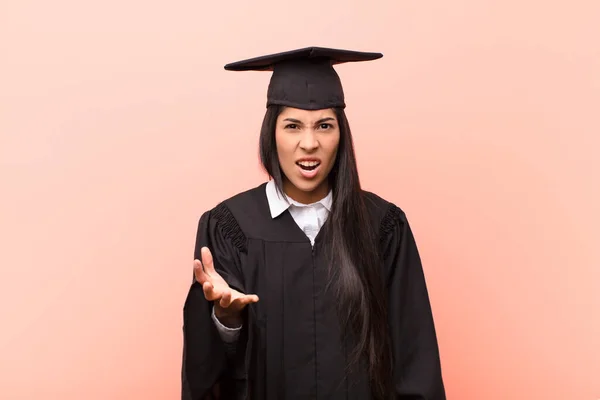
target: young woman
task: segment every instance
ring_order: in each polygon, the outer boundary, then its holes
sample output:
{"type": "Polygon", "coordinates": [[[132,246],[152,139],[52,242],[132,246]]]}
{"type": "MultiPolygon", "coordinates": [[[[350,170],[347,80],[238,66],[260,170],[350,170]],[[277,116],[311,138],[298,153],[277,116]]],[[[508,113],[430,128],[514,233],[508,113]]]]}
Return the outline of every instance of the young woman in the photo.
{"type": "Polygon", "coordinates": [[[378,59],[382,54],[319,48],[308,48],[227,64],[226,70],[273,70],[268,92],[267,109],[260,136],[260,160],[272,180],[226,200],[203,214],[199,221],[194,262],[194,278],[184,306],[184,347],[182,377],[182,399],[251,399],[255,400],[304,399],[403,399],[444,400],[445,396],[436,333],[419,254],[405,214],[399,207],[361,188],[341,82],[333,67],[337,63],[378,59]]]}

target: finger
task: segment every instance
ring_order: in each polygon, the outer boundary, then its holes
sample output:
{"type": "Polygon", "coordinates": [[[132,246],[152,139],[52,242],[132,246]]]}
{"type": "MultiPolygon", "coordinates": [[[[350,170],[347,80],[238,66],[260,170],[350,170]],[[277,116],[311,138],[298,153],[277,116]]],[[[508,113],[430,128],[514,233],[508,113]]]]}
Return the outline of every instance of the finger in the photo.
{"type": "Polygon", "coordinates": [[[209,275],[210,275],[215,272],[212,255],[210,251],[207,247],[203,247],[201,250],[201,254],[202,264],[204,268],[204,272],[209,275]]]}
{"type": "Polygon", "coordinates": [[[206,299],[210,301],[214,301],[218,300],[222,297],[222,293],[216,288],[214,287],[210,281],[206,281],[203,285],[203,291],[206,299]]]}
{"type": "Polygon", "coordinates": [[[231,290],[226,290],[221,297],[219,305],[223,308],[226,308],[230,306],[232,298],[232,295],[231,290]]]}
{"type": "Polygon", "coordinates": [[[197,281],[202,284],[206,281],[208,280],[208,276],[206,274],[203,270],[202,264],[199,259],[195,259],[194,262],[194,273],[196,281],[197,281]]]}
{"type": "Polygon", "coordinates": [[[248,301],[248,305],[250,303],[255,303],[259,301],[259,297],[256,295],[247,295],[243,297],[248,301]]]}
{"type": "Polygon", "coordinates": [[[239,309],[243,308],[249,304],[258,302],[259,300],[258,296],[254,295],[244,295],[232,301],[230,308],[239,309]]]}
{"type": "Polygon", "coordinates": [[[247,295],[238,291],[234,289],[231,289],[232,293],[232,299],[243,298],[248,298],[249,302],[257,302],[259,301],[259,297],[257,295],[253,294],[251,294],[247,295]]]}

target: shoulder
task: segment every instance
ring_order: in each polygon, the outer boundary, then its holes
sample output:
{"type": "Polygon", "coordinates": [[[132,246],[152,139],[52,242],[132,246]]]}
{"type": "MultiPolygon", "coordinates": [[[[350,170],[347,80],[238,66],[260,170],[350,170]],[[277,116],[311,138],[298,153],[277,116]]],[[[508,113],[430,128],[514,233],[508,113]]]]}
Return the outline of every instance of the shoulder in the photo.
{"type": "Polygon", "coordinates": [[[226,214],[241,215],[260,208],[261,202],[264,202],[265,194],[265,190],[266,182],[254,187],[243,191],[220,201],[214,206],[204,212],[204,215],[209,215],[216,217],[226,214]]]}
{"type": "Polygon", "coordinates": [[[381,244],[391,241],[393,241],[400,237],[409,225],[405,211],[396,204],[372,192],[363,190],[365,205],[372,219],[375,230],[381,244]]]}
{"type": "Polygon", "coordinates": [[[242,212],[246,212],[251,209],[253,210],[265,203],[266,197],[266,187],[267,183],[261,183],[261,184],[252,188],[243,191],[222,201],[217,207],[221,206],[221,207],[225,206],[235,213],[242,212]]]}
{"type": "Polygon", "coordinates": [[[380,225],[393,224],[401,223],[406,221],[406,215],[403,209],[402,209],[396,204],[370,191],[363,190],[363,196],[366,208],[370,212],[371,216],[377,220],[380,225]]]}
{"type": "Polygon", "coordinates": [[[374,220],[375,232],[377,236],[380,250],[384,259],[387,259],[391,254],[395,254],[398,250],[401,242],[410,238],[410,229],[408,220],[405,211],[393,202],[385,199],[371,192],[364,191],[364,196],[366,207],[374,220]]]}
{"type": "Polygon", "coordinates": [[[265,188],[266,182],[255,187],[245,190],[223,200],[218,203],[213,207],[202,214],[201,219],[216,227],[227,237],[235,240],[240,243],[244,241],[247,236],[253,236],[255,228],[264,219],[268,212],[268,204],[266,199],[265,188]]]}

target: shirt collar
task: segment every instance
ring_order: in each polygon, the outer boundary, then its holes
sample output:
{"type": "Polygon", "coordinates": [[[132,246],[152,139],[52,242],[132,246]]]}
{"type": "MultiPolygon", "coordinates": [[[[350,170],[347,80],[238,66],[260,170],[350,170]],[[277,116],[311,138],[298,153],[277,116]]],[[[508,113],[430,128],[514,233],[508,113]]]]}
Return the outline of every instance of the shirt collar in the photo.
{"type": "MultiPolygon", "coordinates": [[[[276,218],[288,209],[292,205],[299,207],[305,207],[313,204],[303,204],[295,201],[287,196],[283,195],[283,196],[278,192],[274,181],[270,180],[266,186],[266,193],[272,218],[276,218]]],[[[330,213],[332,204],[332,192],[330,190],[326,197],[314,204],[322,204],[330,213]]]]}

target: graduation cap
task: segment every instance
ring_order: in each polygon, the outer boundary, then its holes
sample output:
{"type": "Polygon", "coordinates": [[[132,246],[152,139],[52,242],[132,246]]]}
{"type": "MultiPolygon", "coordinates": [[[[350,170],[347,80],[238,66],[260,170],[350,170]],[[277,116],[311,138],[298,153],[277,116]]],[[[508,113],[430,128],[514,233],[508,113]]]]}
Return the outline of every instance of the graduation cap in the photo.
{"type": "Polygon", "coordinates": [[[317,47],[305,48],[267,55],[227,64],[224,69],[231,71],[272,71],[272,75],[267,92],[267,105],[280,105],[309,110],[337,107],[345,107],[344,93],[340,79],[333,66],[342,63],[368,61],[382,58],[384,54],[317,47]]]}

